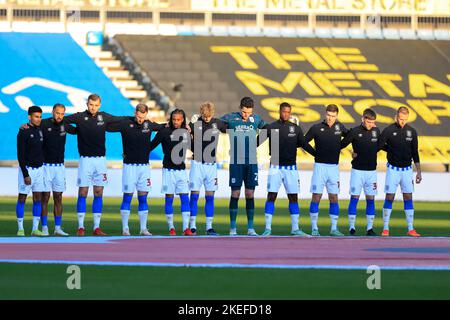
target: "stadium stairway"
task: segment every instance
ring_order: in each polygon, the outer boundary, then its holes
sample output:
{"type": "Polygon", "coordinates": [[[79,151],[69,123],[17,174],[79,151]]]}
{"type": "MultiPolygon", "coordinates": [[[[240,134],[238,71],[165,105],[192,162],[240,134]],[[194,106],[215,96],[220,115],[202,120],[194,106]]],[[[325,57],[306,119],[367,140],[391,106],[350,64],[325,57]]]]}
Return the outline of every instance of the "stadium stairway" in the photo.
{"type": "Polygon", "coordinates": [[[86,46],[82,46],[85,51],[103,71],[107,77],[109,77],[113,83],[130,102],[134,106],[140,103],[144,103],[148,105],[150,110],[149,114],[149,118],[156,121],[165,119],[164,111],[161,111],[156,102],[150,98],[147,92],[139,82],[122,63],[121,60],[114,56],[113,52],[109,50],[106,50],[100,46],[84,45],[86,46]]]}
{"type": "Polygon", "coordinates": [[[205,61],[194,47],[182,37],[152,37],[150,42],[148,36],[118,35],[113,37],[122,47],[156,83],[159,88],[168,95],[176,106],[182,108],[189,114],[198,113],[199,105],[206,100],[214,101],[217,114],[223,114],[235,109],[240,99],[239,95],[229,87],[229,83],[221,79],[219,74],[209,62],[205,61]]]}

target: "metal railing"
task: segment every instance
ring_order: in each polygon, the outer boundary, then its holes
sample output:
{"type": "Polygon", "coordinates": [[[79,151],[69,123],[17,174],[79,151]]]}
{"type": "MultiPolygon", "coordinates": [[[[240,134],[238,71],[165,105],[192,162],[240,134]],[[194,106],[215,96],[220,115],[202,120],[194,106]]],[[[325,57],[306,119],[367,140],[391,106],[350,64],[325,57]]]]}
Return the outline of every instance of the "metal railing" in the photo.
{"type": "Polygon", "coordinates": [[[203,24],[205,20],[205,16],[203,13],[191,12],[161,12],[160,11],[159,16],[160,23],[179,24],[186,25],[184,24],[191,25],[199,25],[203,24]]]}
{"type": "Polygon", "coordinates": [[[106,19],[108,22],[127,23],[153,23],[153,16],[152,12],[148,11],[136,11],[110,10],[106,12],[106,19]]]}
{"type": "Polygon", "coordinates": [[[7,20],[11,25],[16,21],[33,21],[50,22],[59,21],[65,24],[69,22],[92,22],[101,24],[104,30],[106,24],[110,22],[137,23],[167,24],[190,25],[203,25],[209,27],[216,25],[256,26],[261,28],[270,26],[287,27],[307,27],[311,28],[322,27],[357,28],[366,29],[375,26],[382,28],[410,29],[415,30],[420,28],[433,29],[445,29],[450,30],[450,16],[442,15],[435,16],[411,14],[412,15],[382,14],[375,15],[359,14],[345,15],[328,13],[320,14],[311,13],[307,14],[271,13],[258,12],[254,13],[202,12],[144,8],[133,9],[127,8],[85,8],[65,7],[46,9],[34,6],[19,6],[9,4],[0,6],[0,21],[7,20]]]}

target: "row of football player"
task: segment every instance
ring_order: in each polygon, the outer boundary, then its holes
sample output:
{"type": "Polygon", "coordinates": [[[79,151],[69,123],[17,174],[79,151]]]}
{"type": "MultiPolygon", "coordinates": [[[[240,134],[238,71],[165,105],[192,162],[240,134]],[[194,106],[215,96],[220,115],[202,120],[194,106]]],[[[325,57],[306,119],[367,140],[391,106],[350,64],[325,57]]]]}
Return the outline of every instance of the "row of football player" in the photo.
{"type": "Polygon", "coordinates": [[[280,106],[280,118],[268,125],[254,111],[254,100],[246,96],[240,101],[239,111],[226,114],[219,119],[214,117],[214,103],[205,101],[200,107],[200,114],[188,126],[185,112],[179,108],[171,112],[168,124],[158,124],[147,120],[148,107],[143,104],[137,105],[134,117],[118,117],[99,111],[102,99],[93,93],[88,99],[86,111],[64,117],[65,106],[58,104],[54,105],[52,117],[41,121],[42,110],[35,106],[29,108],[29,124],[19,130],[17,143],[19,166],[19,195],[16,209],[19,236],[24,235],[23,222],[25,200],[29,192],[33,191],[33,236],[48,235],[47,220],[47,208],[50,192],[54,193],[55,235],[68,235],[61,229],[62,197],[65,187],[64,156],[66,133],[76,134],[80,156],[77,182],[79,189],[77,204],[78,227],[77,236],[85,236],[84,222],[89,185],[93,185],[94,197],[92,208],[94,223],[93,235],[105,235],[100,226],[103,203],[103,189],[108,184],[105,154],[105,132],[121,132],[124,158],[123,173],[123,197],[121,211],[124,235],[130,235],[128,224],[131,200],[136,190],[139,199],[140,235],[151,235],[147,227],[148,206],[147,200],[150,184],[149,153],[160,143],[163,149],[162,192],[165,196],[165,211],[170,235],[176,234],[173,222],[173,200],[175,193],[180,196],[184,236],[197,234],[196,221],[200,188],[205,187],[206,235],[217,235],[212,226],[214,211],[214,193],[217,188],[217,169],[215,165],[215,155],[219,133],[227,131],[234,147],[230,153],[230,235],[237,235],[236,220],[241,186],[245,183],[245,191],[248,235],[257,236],[253,226],[255,189],[258,184],[258,167],[254,160],[256,149],[265,139],[260,137],[257,144],[246,142],[243,146],[238,143],[240,135],[256,135],[262,129],[266,129],[271,151],[278,150],[271,158],[268,181],[268,193],[265,208],[266,225],[263,235],[270,235],[275,200],[282,183],[287,191],[292,224],[291,235],[310,236],[300,229],[298,219],[300,213],[298,204],[299,180],[296,164],[297,148],[301,147],[315,157],[311,188],[310,216],[313,236],[320,236],[317,224],[319,201],[326,186],[330,202],[329,211],[331,222],[330,236],[344,236],[338,229],[339,159],[340,150],[351,143],[353,150],[349,212],[350,234],[355,234],[355,221],[357,202],[363,189],[366,195],[367,235],[376,235],[372,228],[375,213],[374,198],[377,191],[376,174],[376,155],[379,150],[387,151],[388,164],[385,189],[386,197],[383,209],[383,236],[389,235],[389,219],[396,190],[399,184],[402,189],[409,236],[420,236],[413,228],[414,211],[412,202],[413,184],[411,159],[417,169],[416,184],[421,182],[421,174],[416,131],[407,124],[409,111],[406,107],[398,108],[394,123],[381,132],[376,126],[376,114],[371,108],[364,111],[361,125],[348,130],[337,119],[339,109],[337,105],[326,105],[324,120],[312,126],[305,135],[298,124],[291,122],[291,106],[284,101],[280,106]],[[194,153],[189,180],[185,171],[186,143],[194,153]],[[202,137],[200,144],[189,137],[202,137]],[[152,141],[151,131],[159,131],[152,141]],[[43,232],[37,229],[41,220],[43,232]],[[308,143],[314,139],[314,148],[308,143]]]}

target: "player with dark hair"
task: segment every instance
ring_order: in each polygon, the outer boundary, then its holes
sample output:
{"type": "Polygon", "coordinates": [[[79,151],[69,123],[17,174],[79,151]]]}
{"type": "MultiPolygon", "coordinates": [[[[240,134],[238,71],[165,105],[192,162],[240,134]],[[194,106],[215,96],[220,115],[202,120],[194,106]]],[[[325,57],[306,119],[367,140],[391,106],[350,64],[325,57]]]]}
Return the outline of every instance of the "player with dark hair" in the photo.
{"type": "Polygon", "coordinates": [[[384,226],[381,236],[389,236],[389,224],[392,207],[398,185],[400,185],[403,194],[404,208],[408,229],[407,236],[420,237],[420,234],[416,232],[413,225],[414,215],[414,209],[412,195],[414,188],[414,181],[411,160],[413,160],[417,173],[415,181],[418,185],[422,180],[419,154],[418,149],[418,139],[416,130],[407,124],[409,113],[408,107],[400,107],[397,111],[395,119],[395,123],[385,128],[381,134],[383,150],[387,151],[387,167],[384,192],[385,190],[386,195],[383,210],[383,216],[384,226]]]}
{"type": "Polygon", "coordinates": [[[137,191],[138,203],[138,213],[140,221],[140,235],[147,236],[153,235],[147,230],[148,206],[147,198],[151,188],[151,181],[149,164],[149,160],[151,136],[153,131],[158,131],[164,128],[165,124],[157,124],[146,119],[148,114],[148,106],[140,102],[136,107],[134,117],[126,117],[119,122],[108,124],[107,131],[121,133],[123,149],[123,161],[122,184],[123,199],[121,204],[122,228],[122,233],[125,237],[130,235],[128,222],[131,209],[131,203],[135,189],[137,191]]]}
{"type": "Polygon", "coordinates": [[[44,182],[45,190],[42,194],[42,212],[41,217],[43,235],[49,235],[47,224],[48,209],[48,205],[51,191],[53,194],[54,206],[53,210],[55,222],[55,226],[54,235],[63,236],[69,235],[61,229],[63,208],[62,203],[62,197],[66,187],[65,171],[64,158],[65,154],[66,134],[76,134],[76,129],[70,125],[65,125],[63,121],[66,108],[63,104],[58,103],[53,106],[52,117],[42,120],[41,124],[41,128],[44,138],[43,142],[44,160],[44,164],[43,168],[44,174],[44,182]]]}
{"type": "Polygon", "coordinates": [[[183,230],[183,235],[188,236],[193,235],[189,226],[190,213],[189,196],[189,189],[188,180],[185,169],[185,165],[186,155],[191,143],[190,133],[186,128],[186,116],[184,111],[177,108],[170,113],[169,127],[166,127],[159,131],[150,144],[150,151],[161,143],[164,155],[163,161],[162,180],[162,186],[161,193],[165,194],[165,211],[170,235],[174,236],[176,233],[173,222],[173,206],[174,194],[180,195],[183,230]]]}
{"type": "Polygon", "coordinates": [[[231,188],[231,194],[229,207],[230,215],[230,235],[237,235],[236,221],[238,210],[238,203],[241,189],[243,182],[245,185],[246,210],[247,214],[247,235],[254,236],[258,235],[255,231],[253,226],[254,216],[254,194],[255,188],[258,184],[258,168],[256,156],[257,142],[257,130],[263,128],[265,123],[259,115],[253,113],[254,103],[253,99],[249,97],[243,97],[240,103],[240,112],[233,112],[225,115],[220,119],[225,122],[228,127],[227,131],[230,138],[230,162],[229,173],[230,175],[229,184],[231,188]]]}
{"type": "Polygon", "coordinates": [[[376,126],[376,113],[370,109],[365,109],[362,116],[362,124],[351,129],[347,135],[341,142],[341,147],[345,149],[351,142],[354,156],[352,162],[352,166],[350,182],[350,200],[348,208],[349,222],[349,231],[350,235],[356,235],[355,226],[357,210],[357,206],[362,189],[366,199],[366,217],[367,221],[366,236],[375,236],[376,234],[373,230],[373,224],[375,213],[375,204],[374,199],[377,192],[377,174],[376,170],[377,164],[377,153],[379,149],[380,139],[380,131],[376,126]]]}
{"type": "Polygon", "coordinates": [[[77,236],[85,236],[84,220],[86,211],[86,200],[90,185],[93,185],[94,198],[92,205],[92,210],[94,223],[93,230],[93,235],[98,236],[102,236],[107,235],[100,229],[100,223],[103,206],[103,192],[104,188],[107,184],[107,168],[105,155],[106,151],[105,144],[106,138],[105,134],[107,125],[113,122],[120,121],[124,117],[116,117],[104,112],[100,112],[101,102],[101,98],[96,94],[91,94],[87,100],[87,110],[73,114],[64,118],[64,124],[75,124],[77,128],[77,132],[78,150],[80,155],[77,184],[79,188],[77,204],[78,226],[77,236]]]}
{"type": "Polygon", "coordinates": [[[331,227],[330,236],[344,236],[338,229],[339,203],[338,205],[339,183],[339,166],[338,166],[341,147],[341,138],[347,134],[347,130],[341,122],[337,121],[339,109],[336,104],[331,104],[326,107],[325,114],[325,120],[312,126],[306,134],[304,139],[308,142],[314,139],[316,154],[310,191],[312,194],[312,198],[310,206],[310,213],[313,236],[320,236],[317,221],[318,223],[319,204],[322,196],[323,188],[326,187],[330,203],[329,212],[331,223],[331,227]]]}
{"type": "Polygon", "coordinates": [[[212,226],[214,214],[214,194],[218,187],[216,157],[216,150],[220,132],[225,132],[227,128],[226,124],[219,119],[214,118],[215,105],[211,102],[207,101],[200,105],[200,118],[197,114],[193,116],[190,123],[192,139],[191,148],[193,155],[189,177],[191,194],[190,197],[190,225],[191,231],[195,236],[197,231],[196,224],[196,218],[198,210],[198,200],[201,187],[204,186],[205,192],[206,235],[218,235],[212,226]]]}
{"type": "Polygon", "coordinates": [[[18,198],[16,206],[16,213],[18,225],[18,229],[17,236],[26,236],[23,225],[25,205],[26,199],[30,191],[32,191],[33,197],[33,204],[32,211],[33,215],[32,236],[43,236],[43,234],[38,228],[42,209],[41,205],[42,193],[44,190],[43,165],[44,161],[43,144],[43,134],[40,127],[42,119],[42,109],[37,106],[31,106],[28,110],[29,128],[26,130],[20,129],[17,135],[17,155],[19,164],[18,177],[18,198]]]}
{"type": "MultiPolygon", "coordinates": [[[[271,229],[272,219],[275,209],[275,202],[279,189],[283,183],[289,200],[289,210],[291,218],[291,235],[300,236],[309,236],[299,228],[299,221],[300,209],[298,203],[298,194],[300,190],[300,181],[297,166],[297,148],[301,147],[312,155],[315,156],[315,151],[309,144],[305,142],[303,132],[300,126],[291,121],[291,105],[286,102],[280,103],[280,119],[264,127],[267,131],[267,136],[269,139],[270,161],[270,165],[267,188],[268,192],[267,199],[265,206],[265,220],[266,224],[263,236],[267,236],[271,235],[271,229]]],[[[260,139],[260,145],[265,139],[260,139]]]]}

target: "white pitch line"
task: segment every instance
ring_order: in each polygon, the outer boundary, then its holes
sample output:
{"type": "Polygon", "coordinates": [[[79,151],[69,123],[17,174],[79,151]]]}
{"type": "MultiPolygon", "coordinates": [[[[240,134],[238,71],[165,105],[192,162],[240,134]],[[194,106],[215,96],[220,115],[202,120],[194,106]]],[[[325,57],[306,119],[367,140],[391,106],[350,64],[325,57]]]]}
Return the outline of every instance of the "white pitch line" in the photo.
{"type": "MultiPolygon", "coordinates": [[[[173,263],[132,262],[123,262],[101,261],[71,261],[55,260],[51,261],[35,260],[16,260],[0,259],[0,263],[10,263],[33,264],[53,264],[76,265],[110,266],[120,266],[143,267],[185,267],[208,268],[247,268],[270,269],[323,269],[346,270],[367,270],[369,265],[364,266],[360,265],[351,266],[333,265],[282,265],[260,264],[255,264],[251,265],[247,264],[235,264],[231,263],[225,264],[195,264],[173,263]]],[[[406,266],[380,266],[380,269],[385,270],[436,271],[450,271],[450,266],[445,267],[439,266],[416,267],[406,266]]]]}
{"type": "Polygon", "coordinates": [[[43,237],[0,237],[0,244],[78,244],[82,244],[86,243],[91,244],[105,244],[115,240],[136,239],[148,240],[155,239],[184,239],[188,240],[201,239],[265,239],[278,238],[301,239],[317,240],[324,239],[335,239],[355,241],[373,239],[383,239],[383,241],[393,240],[393,241],[409,239],[410,241],[435,240],[450,240],[450,237],[427,237],[415,238],[403,236],[386,238],[382,237],[330,237],[326,236],[316,237],[281,236],[272,236],[268,237],[258,236],[248,236],[244,235],[240,236],[230,236],[226,235],[222,236],[208,236],[203,236],[188,237],[184,236],[121,236],[99,237],[51,237],[47,238],[43,237]]]}

